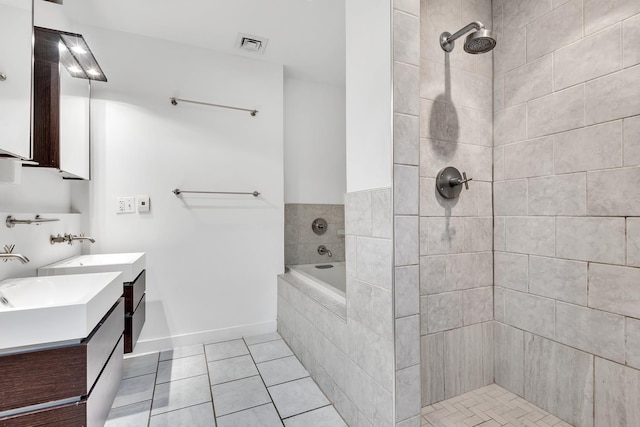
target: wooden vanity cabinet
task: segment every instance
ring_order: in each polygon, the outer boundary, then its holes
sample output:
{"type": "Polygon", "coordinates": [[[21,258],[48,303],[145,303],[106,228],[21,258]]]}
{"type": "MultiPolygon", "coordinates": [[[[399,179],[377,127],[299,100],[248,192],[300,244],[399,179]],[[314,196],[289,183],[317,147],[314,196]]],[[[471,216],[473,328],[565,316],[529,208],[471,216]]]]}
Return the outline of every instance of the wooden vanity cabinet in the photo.
{"type": "Polygon", "coordinates": [[[142,271],[133,282],[124,282],[125,311],[125,322],[124,343],[125,353],[132,352],[137,342],[146,319],[146,270],[142,271]]]}
{"type": "Polygon", "coordinates": [[[61,425],[68,426],[101,426],[104,422],[117,392],[122,375],[124,346],[124,299],[120,298],[94,329],[89,336],[77,344],[45,348],[0,355],[0,415],[0,427],[45,426],[61,425]],[[33,406],[40,409],[21,410],[33,406]]]}

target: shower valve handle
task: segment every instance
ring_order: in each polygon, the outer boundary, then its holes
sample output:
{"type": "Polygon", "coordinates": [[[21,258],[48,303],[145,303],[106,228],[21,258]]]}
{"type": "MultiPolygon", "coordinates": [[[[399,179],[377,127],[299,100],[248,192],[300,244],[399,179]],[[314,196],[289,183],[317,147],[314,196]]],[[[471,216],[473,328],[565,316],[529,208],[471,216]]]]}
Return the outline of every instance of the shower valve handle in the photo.
{"type": "Polygon", "coordinates": [[[473,180],[473,178],[467,178],[466,173],[467,172],[462,172],[463,179],[457,178],[452,178],[450,181],[450,186],[452,187],[463,184],[465,185],[465,189],[468,190],[469,188],[468,182],[473,180]]]}

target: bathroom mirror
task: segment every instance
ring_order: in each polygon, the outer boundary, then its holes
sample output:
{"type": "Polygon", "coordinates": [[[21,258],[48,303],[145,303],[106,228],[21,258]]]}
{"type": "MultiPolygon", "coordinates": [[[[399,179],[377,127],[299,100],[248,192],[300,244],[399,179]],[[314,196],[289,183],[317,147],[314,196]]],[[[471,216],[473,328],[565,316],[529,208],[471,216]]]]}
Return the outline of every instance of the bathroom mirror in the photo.
{"type": "Polygon", "coordinates": [[[10,155],[24,159],[31,159],[31,82],[33,57],[32,43],[33,5],[32,0],[0,0],[0,130],[0,154],[10,155]]]}

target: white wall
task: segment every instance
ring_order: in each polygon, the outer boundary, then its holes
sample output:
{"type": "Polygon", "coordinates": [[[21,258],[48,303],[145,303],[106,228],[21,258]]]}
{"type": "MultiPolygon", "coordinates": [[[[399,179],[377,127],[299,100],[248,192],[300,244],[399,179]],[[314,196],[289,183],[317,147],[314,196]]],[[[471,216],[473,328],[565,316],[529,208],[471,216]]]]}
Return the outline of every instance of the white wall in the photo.
{"type": "MultiPolygon", "coordinates": [[[[89,201],[92,232],[97,241],[91,252],[143,251],[147,253],[147,321],[137,348],[138,352],[275,330],[276,308],[276,275],[283,271],[283,73],[280,66],[144,37],[88,27],[81,30],[109,79],[108,83],[94,85],[92,106],[93,166],[89,201]],[[116,197],[150,195],[152,211],[148,214],[116,214],[116,197]],[[241,112],[188,104],[170,105],[170,96],[259,109],[257,117],[241,112]],[[174,196],[173,188],[200,190],[239,191],[260,191],[262,196],[174,196]]],[[[73,195],[81,203],[82,195],[73,195]]]]}
{"type": "Polygon", "coordinates": [[[343,204],[346,190],[346,145],[345,88],[291,78],[284,78],[284,151],[285,203],[343,204]]]}
{"type": "Polygon", "coordinates": [[[392,129],[391,32],[391,5],[389,0],[346,0],[346,80],[347,154],[347,191],[351,192],[376,188],[390,187],[392,180],[392,129]]]}

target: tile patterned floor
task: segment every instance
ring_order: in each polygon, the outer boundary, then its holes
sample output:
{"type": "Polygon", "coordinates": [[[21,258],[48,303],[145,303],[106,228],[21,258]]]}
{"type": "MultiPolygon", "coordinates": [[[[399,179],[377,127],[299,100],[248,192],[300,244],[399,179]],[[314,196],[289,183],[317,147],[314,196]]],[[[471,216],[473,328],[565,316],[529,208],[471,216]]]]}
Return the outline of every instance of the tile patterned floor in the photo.
{"type": "Polygon", "coordinates": [[[178,427],[182,426],[259,427],[348,427],[286,344],[276,332],[264,335],[217,343],[178,348],[173,350],[125,359],[123,379],[105,427],[178,427]]]}
{"type": "Polygon", "coordinates": [[[525,427],[571,427],[571,425],[528,402],[524,399],[496,385],[496,383],[444,401],[422,408],[422,427],[437,427],[452,426],[471,427],[475,426],[490,427],[510,426],[525,427]]]}

